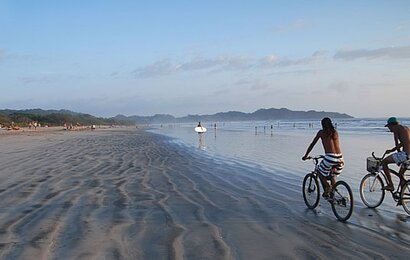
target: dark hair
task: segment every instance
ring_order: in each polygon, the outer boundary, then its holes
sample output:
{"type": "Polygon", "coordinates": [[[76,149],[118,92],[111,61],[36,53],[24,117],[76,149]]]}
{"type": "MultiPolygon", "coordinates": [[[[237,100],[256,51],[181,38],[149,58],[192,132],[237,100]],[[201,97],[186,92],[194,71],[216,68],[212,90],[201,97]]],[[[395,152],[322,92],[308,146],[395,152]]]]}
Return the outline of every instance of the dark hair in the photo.
{"type": "Polygon", "coordinates": [[[327,135],[331,137],[332,137],[336,130],[335,129],[330,118],[326,117],[321,120],[321,122],[322,128],[327,135]]]}

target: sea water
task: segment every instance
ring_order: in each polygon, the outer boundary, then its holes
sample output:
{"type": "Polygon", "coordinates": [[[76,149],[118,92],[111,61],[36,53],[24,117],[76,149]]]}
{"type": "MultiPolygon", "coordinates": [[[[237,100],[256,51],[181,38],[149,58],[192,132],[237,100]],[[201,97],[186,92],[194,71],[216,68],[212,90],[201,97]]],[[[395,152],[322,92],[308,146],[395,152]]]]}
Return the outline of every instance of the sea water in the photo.
{"type": "MultiPolygon", "coordinates": [[[[172,141],[176,144],[211,157],[228,162],[234,162],[247,165],[256,169],[261,168],[266,172],[271,173],[273,178],[279,175],[283,178],[287,178],[291,181],[301,182],[306,174],[313,170],[314,166],[311,162],[300,160],[319,129],[321,129],[320,120],[281,120],[277,121],[222,122],[201,122],[209,130],[203,134],[199,134],[194,131],[195,123],[152,125],[153,132],[172,137],[172,141]]],[[[352,188],[356,201],[360,200],[359,192],[359,185],[362,178],[366,173],[366,159],[372,152],[381,157],[385,150],[393,148],[394,144],[393,134],[385,127],[386,119],[360,118],[362,119],[342,119],[333,121],[339,133],[341,146],[346,164],[342,173],[338,178],[347,181],[352,188]]],[[[395,203],[390,199],[391,195],[387,194],[384,204],[388,204],[387,209],[396,212],[395,203]]],[[[319,140],[310,155],[316,155],[323,154],[322,145],[319,140]]],[[[410,125],[410,119],[401,119],[402,124],[410,125]]],[[[398,178],[392,177],[396,182],[398,178]]],[[[392,168],[397,169],[393,164],[392,168]]]]}

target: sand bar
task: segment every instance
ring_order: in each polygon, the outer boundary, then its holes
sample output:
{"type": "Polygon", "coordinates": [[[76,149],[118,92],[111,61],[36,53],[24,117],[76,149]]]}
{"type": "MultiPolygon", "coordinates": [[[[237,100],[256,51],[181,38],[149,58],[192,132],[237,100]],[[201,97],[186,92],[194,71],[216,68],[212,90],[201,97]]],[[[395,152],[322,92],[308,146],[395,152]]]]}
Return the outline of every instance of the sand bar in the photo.
{"type": "Polygon", "coordinates": [[[260,169],[210,158],[168,142],[166,137],[130,128],[78,132],[58,131],[36,134],[3,135],[0,140],[0,258],[5,259],[279,259],[344,259],[351,258],[406,259],[410,252],[410,234],[407,219],[391,221],[371,210],[375,216],[368,220],[369,211],[359,210],[350,223],[339,223],[330,213],[306,210],[300,191],[300,184],[278,176],[274,177],[260,169]]]}

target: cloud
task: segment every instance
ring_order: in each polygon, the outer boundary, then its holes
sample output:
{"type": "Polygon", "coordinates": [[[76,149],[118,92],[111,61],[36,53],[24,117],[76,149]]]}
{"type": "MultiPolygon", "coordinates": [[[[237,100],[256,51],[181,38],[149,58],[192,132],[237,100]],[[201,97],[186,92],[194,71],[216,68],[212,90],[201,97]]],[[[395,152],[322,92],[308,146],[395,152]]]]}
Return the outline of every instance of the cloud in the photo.
{"type": "Polygon", "coordinates": [[[295,70],[279,71],[271,73],[271,75],[301,75],[310,74],[314,74],[318,73],[318,70],[310,69],[305,69],[303,70],[295,70]]]}
{"type": "Polygon", "coordinates": [[[33,57],[31,55],[23,54],[19,54],[11,53],[3,49],[0,49],[0,62],[5,61],[28,61],[33,60],[33,57]]]}
{"type": "Polygon", "coordinates": [[[224,65],[226,61],[225,60],[224,58],[206,59],[202,59],[204,58],[197,57],[192,60],[182,64],[179,68],[184,71],[193,70],[198,70],[214,68],[215,67],[224,65]]]}
{"type": "Polygon", "coordinates": [[[137,69],[135,72],[136,76],[144,78],[157,76],[160,75],[166,75],[171,74],[177,71],[178,69],[178,65],[174,65],[169,59],[166,59],[159,61],[141,68],[137,69]]]}
{"type": "Polygon", "coordinates": [[[212,70],[215,72],[230,70],[236,70],[250,67],[250,60],[245,57],[239,56],[222,56],[220,57],[207,59],[201,57],[197,57],[189,61],[179,64],[174,63],[169,59],[164,59],[162,60],[135,70],[135,75],[141,78],[145,78],[161,76],[173,74],[180,72],[200,70],[212,70]]]}
{"type": "Polygon", "coordinates": [[[242,56],[233,56],[235,57],[230,57],[226,58],[225,63],[223,67],[224,70],[234,70],[238,69],[238,70],[252,67],[251,62],[252,61],[247,58],[242,56]]]}
{"type": "Polygon", "coordinates": [[[73,80],[83,80],[91,77],[92,76],[88,75],[66,74],[50,71],[44,71],[46,72],[41,72],[37,73],[34,75],[26,76],[22,76],[17,79],[22,83],[26,85],[35,84],[44,84],[44,85],[52,83],[68,81],[73,80]]]}
{"type": "Polygon", "coordinates": [[[313,57],[319,58],[317,57],[322,57],[327,56],[325,55],[329,52],[325,50],[319,50],[315,52],[314,52],[312,56],[313,57]]]}
{"type": "Polygon", "coordinates": [[[395,31],[403,32],[404,31],[408,31],[409,28],[410,30],[410,26],[409,23],[405,22],[401,22],[403,23],[398,24],[396,28],[395,27],[395,31]]]}
{"type": "Polygon", "coordinates": [[[400,47],[389,47],[370,50],[363,49],[351,50],[338,50],[334,56],[334,59],[345,60],[350,61],[358,59],[370,59],[368,60],[375,59],[385,58],[392,59],[410,59],[410,46],[404,46],[400,47]]]}
{"type": "Polygon", "coordinates": [[[230,94],[232,91],[231,89],[227,88],[222,88],[224,89],[220,89],[211,93],[211,96],[218,96],[230,94]]]}
{"type": "Polygon", "coordinates": [[[270,84],[266,82],[262,81],[258,79],[252,79],[254,80],[248,79],[242,79],[237,81],[233,84],[238,87],[235,89],[253,90],[251,91],[258,90],[265,90],[270,88],[270,84]]]}
{"type": "MultiPolygon", "coordinates": [[[[197,57],[182,63],[176,63],[168,59],[163,59],[137,69],[132,73],[138,78],[151,78],[175,74],[178,73],[192,71],[207,71],[211,73],[213,72],[236,71],[255,69],[265,69],[303,65],[309,65],[317,62],[325,57],[327,51],[315,51],[310,57],[292,59],[288,58],[281,58],[275,55],[270,55],[257,59],[244,56],[221,56],[214,58],[209,58],[197,57]]],[[[296,73],[302,72],[301,70],[296,73]]]]}
{"type": "Polygon", "coordinates": [[[307,26],[306,22],[302,19],[299,19],[289,24],[277,26],[273,28],[273,32],[276,33],[284,33],[292,31],[299,31],[304,30],[307,26]]]}
{"type": "Polygon", "coordinates": [[[296,59],[284,58],[280,58],[274,55],[270,55],[263,58],[259,60],[259,66],[263,68],[276,67],[284,67],[302,65],[307,65],[312,64],[316,62],[324,56],[325,52],[317,51],[312,56],[303,58],[296,59]]]}
{"type": "Polygon", "coordinates": [[[256,82],[252,85],[250,86],[250,90],[260,91],[261,90],[266,90],[270,88],[270,84],[264,82],[260,82],[258,81],[256,82]]]}
{"type": "Polygon", "coordinates": [[[35,84],[39,83],[40,84],[53,82],[51,81],[53,80],[49,77],[41,76],[29,76],[25,77],[20,77],[19,79],[22,83],[27,85],[31,84],[35,84]]]}
{"type": "Polygon", "coordinates": [[[339,81],[341,82],[336,82],[329,85],[328,89],[335,91],[339,93],[345,93],[349,91],[349,86],[347,82],[345,82],[339,81]]]}
{"type": "Polygon", "coordinates": [[[279,58],[277,56],[273,55],[270,55],[266,56],[259,60],[261,61],[259,62],[261,67],[268,67],[273,65],[271,64],[275,64],[279,62],[279,58]]]}

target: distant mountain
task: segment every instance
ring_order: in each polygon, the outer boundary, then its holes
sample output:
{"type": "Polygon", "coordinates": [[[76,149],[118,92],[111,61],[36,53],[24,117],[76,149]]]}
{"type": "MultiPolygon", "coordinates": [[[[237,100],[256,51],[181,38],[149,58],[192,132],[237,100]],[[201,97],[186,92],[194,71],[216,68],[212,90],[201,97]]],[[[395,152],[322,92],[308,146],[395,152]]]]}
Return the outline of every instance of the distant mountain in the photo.
{"type": "Polygon", "coordinates": [[[141,124],[160,123],[175,123],[182,122],[213,121],[217,122],[230,121],[247,121],[270,120],[278,120],[301,119],[320,119],[324,117],[336,118],[340,119],[347,118],[354,118],[347,114],[343,113],[319,111],[309,110],[311,111],[294,111],[284,108],[277,109],[273,108],[267,109],[260,109],[252,113],[245,113],[236,111],[222,112],[210,115],[190,115],[182,117],[176,117],[169,115],[139,116],[130,116],[128,117],[121,115],[112,118],[118,120],[129,120],[133,122],[141,124]]]}
{"type": "Polygon", "coordinates": [[[11,109],[0,110],[0,124],[5,125],[9,125],[13,122],[20,126],[26,126],[29,122],[36,121],[44,125],[63,125],[64,123],[71,124],[92,125],[90,124],[103,125],[124,125],[141,124],[164,123],[193,122],[203,121],[207,122],[240,121],[275,120],[310,119],[320,119],[324,117],[337,118],[354,118],[351,116],[343,113],[319,111],[294,111],[284,108],[277,109],[272,108],[268,109],[260,109],[252,113],[245,113],[236,111],[222,112],[210,115],[189,115],[182,117],[175,117],[171,115],[163,114],[159,114],[152,116],[128,116],[120,115],[110,118],[95,117],[88,114],[79,113],[67,110],[44,110],[40,109],[10,110],[11,109]]]}

